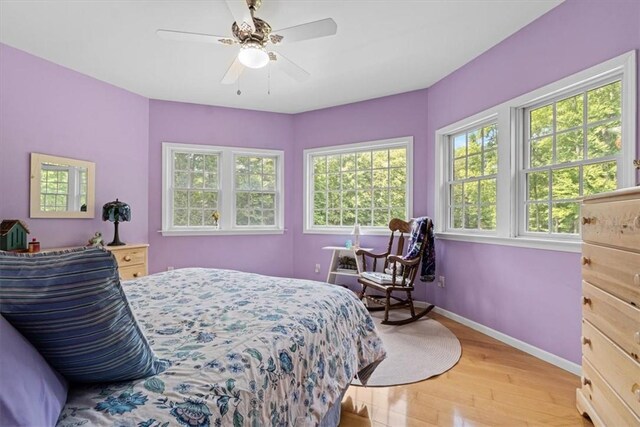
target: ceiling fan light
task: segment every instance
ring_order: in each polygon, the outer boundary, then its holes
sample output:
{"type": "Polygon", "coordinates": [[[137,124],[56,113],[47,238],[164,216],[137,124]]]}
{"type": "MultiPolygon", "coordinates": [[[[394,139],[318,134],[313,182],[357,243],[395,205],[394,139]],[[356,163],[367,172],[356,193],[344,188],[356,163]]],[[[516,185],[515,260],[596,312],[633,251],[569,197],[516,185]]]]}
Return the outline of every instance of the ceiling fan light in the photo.
{"type": "Polygon", "coordinates": [[[248,68],[252,68],[256,69],[261,68],[265,66],[269,63],[269,56],[263,47],[256,43],[247,43],[242,46],[238,54],[238,58],[241,63],[248,68]]]}

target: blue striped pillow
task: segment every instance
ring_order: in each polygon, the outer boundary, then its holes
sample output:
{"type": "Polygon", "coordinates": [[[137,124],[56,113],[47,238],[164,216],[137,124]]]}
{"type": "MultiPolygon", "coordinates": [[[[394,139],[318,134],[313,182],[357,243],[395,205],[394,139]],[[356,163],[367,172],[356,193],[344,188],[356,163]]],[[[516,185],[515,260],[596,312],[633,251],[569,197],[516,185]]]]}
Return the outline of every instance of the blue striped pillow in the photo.
{"type": "Polygon", "coordinates": [[[156,358],[145,337],[137,324],[120,283],[115,258],[110,252],[100,248],[83,248],[68,251],[33,254],[17,254],[0,251],[0,313],[32,343],[52,366],[72,382],[104,382],[128,380],[155,375],[167,368],[168,362],[156,358]]]}

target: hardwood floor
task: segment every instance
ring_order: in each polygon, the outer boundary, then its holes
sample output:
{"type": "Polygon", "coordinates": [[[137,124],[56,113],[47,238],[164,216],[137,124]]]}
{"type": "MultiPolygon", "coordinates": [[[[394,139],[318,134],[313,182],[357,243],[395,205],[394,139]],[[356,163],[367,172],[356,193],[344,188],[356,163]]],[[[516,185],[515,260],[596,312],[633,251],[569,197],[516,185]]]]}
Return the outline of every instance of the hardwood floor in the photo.
{"type": "Polygon", "coordinates": [[[579,414],[575,406],[575,391],[579,384],[579,377],[572,374],[442,316],[434,314],[432,316],[450,329],[460,340],[462,347],[462,356],[458,364],[446,373],[419,383],[402,386],[379,388],[350,387],[342,403],[341,427],[386,426],[394,427],[415,426],[528,426],[540,425],[561,426],[592,426],[591,422],[579,414]]]}

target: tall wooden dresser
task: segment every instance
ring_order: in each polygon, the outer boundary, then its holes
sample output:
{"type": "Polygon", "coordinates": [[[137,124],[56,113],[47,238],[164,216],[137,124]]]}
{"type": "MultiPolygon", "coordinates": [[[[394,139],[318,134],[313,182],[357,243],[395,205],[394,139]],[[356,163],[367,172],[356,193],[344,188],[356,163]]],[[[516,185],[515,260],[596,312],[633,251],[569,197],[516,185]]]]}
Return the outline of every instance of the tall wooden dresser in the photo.
{"type": "Polygon", "coordinates": [[[582,386],[577,391],[577,406],[580,413],[588,415],[596,426],[640,426],[640,187],[635,187],[589,197],[583,201],[581,212],[583,246],[582,253],[582,353],[582,386]]]}

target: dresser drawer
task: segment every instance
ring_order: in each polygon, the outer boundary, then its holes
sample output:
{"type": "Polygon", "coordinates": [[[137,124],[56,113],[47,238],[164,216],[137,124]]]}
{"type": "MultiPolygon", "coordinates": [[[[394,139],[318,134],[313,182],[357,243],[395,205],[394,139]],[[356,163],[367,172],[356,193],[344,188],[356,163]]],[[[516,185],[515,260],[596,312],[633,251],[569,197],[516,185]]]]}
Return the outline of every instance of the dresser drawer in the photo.
{"type": "Polygon", "coordinates": [[[583,317],[613,341],[635,360],[640,362],[640,309],[632,306],[629,304],[588,283],[583,281],[582,285],[583,297],[583,307],[582,311],[583,317]]]}
{"type": "Polygon", "coordinates": [[[112,251],[117,261],[120,268],[128,266],[133,265],[145,264],[146,260],[146,248],[135,248],[131,249],[117,250],[112,251]]]}
{"type": "Polygon", "coordinates": [[[148,274],[147,256],[148,244],[134,244],[136,245],[112,246],[106,248],[112,252],[117,262],[120,278],[123,280],[130,280],[138,277],[142,277],[148,274]]]}
{"type": "Polygon", "coordinates": [[[631,409],[636,415],[640,414],[640,364],[625,353],[610,340],[587,321],[583,320],[582,324],[583,342],[583,357],[597,368],[599,374],[606,379],[607,383],[616,393],[631,409]]]}
{"type": "Polygon", "coordinates": [[[129,280],[145,276],[147,274],[146,267],[143,263],[139,265],[127,266],[118,268],[121,280],[129,280]]]}
{"type": "Polygon", "coordinates": [[[599,243],[640,251],[640,199],[633,199],[631,200],[620,201],[605,203],[584,203],[581,208],[582,234],[583,241],[599,243]]]}
{"type": "MultiPolygon", "coordinates": [[[[602,421],[604,426],[635,426],[640,425],[640,417],[634,414],[630,409],[616,394],[607,384],[603,378],[589,362],[583,358],[582,363],[582,388],[577,391],[585,397],[586,401],[592,406],[596,413],[597,418],[602,421]]],[[[595,427],[600,427],[597,423],[595,427]]]]}
{"type": "Polygon", "coordinates": [[[640,254],[585,243],[582,247],[582,274],[584,280],[618,297],[624,301],[634,305],[640,308],[640,254]]]}

